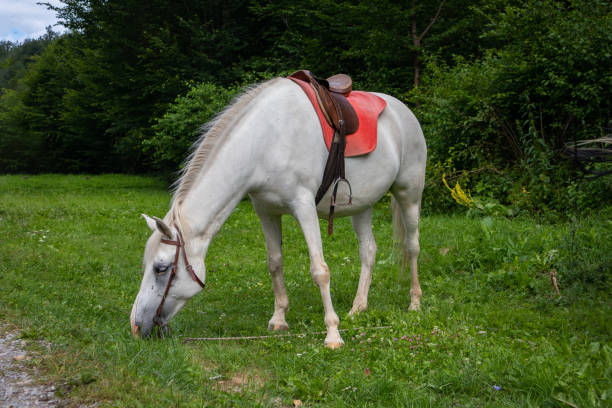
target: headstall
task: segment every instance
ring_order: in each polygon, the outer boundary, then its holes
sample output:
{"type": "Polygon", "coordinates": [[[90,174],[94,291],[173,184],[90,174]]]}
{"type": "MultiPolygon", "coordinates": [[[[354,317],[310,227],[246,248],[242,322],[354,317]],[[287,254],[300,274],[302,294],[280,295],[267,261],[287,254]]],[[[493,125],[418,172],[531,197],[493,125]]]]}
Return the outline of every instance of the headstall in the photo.
{"type": "Polygon", "coordinates": [[[174,261],[169,279],[160,303],[156,311],[156,314],[154,318],[154,323],[162,328],[162,325],[161,317],[163,306],[165,302],[171,285],[176,275],[177,271],[180,254],[182,251],[185,266],[194,281],[198,283],[203,289],[206,285],[198,278],[188,260],[185,248],[185,243],[181,231],[175,223],[175,228],[177,232],[177,239],[176,241],[165,239],[161,239],[161,243],[176,246],[176,249],[174,261]]]}

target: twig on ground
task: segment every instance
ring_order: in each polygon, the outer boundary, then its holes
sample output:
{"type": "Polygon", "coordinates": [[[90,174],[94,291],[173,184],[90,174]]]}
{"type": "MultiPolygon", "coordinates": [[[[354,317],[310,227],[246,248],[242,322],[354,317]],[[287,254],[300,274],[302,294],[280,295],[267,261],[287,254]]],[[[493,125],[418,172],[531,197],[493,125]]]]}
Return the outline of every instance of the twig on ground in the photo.
{"type": "MultiPolygon", "coordinates": [[[[301,333],[291,333],[274,335],[252,336],[244,336],[222,337],[187,337],[183,339],[183,342],[204,341],[223,341],[246,340],[254,340],[291,337],[298,337],[303,338],[309,336],[326,334],[326,331],[319,331],[321,332],[301,333]]],[[[345,332],[349,330],[358,330],[356,331],[372,330],[391,329],[393,326],[375,326],[377,327],[365,328],[341,329],[340,332],[345,332]]]]}

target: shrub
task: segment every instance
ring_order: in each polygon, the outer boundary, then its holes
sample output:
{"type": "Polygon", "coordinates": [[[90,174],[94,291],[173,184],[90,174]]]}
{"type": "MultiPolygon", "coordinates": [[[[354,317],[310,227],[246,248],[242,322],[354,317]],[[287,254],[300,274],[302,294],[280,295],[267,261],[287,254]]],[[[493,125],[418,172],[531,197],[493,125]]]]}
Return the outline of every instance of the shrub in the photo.
{"type": "Polygon", "coordinates": [[[192,144],[196,141],[200,134],[202,126],[209,121],[229,103],[232,97],[239,92],[240,86],[226,88],[210,83],[192,84],[188,92],[184,95],[178,96],[164,115],[155,121],[153,137],[143,140],[143,149],[150,154],[156,167],[165,170],[171,169],[175,170],[185,159],[192,144]]]}
{"type": "Polygon", "coordinates": [[[612,190],[609,179],[602,179],[586,184],[577,196],[576,187],[582,177],[570,160],[561,155],[564,144],[573,140],[603,136],[612,114],[612,91],[609,67],[612,62],[612,19],[605,3],[577,0],[566,2],[524,0],[517,6],[507,6],[495,17],[484,35],[497,45],[478,60],[470,61],[458,58],[452,68],[434,57],[429,60],[427,74],[423,81],[423,88],[410,96],[419,104],[417,115],[421,120],[427,140],[430,157],[428,184],[444,190],[438,181],[442,172],[461,179],[461,185],[469,187],[473,195],[495,199],[505,205],[513,205],[540,214],[554,213],[563,214],[574,209],[577,204],[569,198],[580,199],[580,209],[602,207],[612,201],[612,190]]]}

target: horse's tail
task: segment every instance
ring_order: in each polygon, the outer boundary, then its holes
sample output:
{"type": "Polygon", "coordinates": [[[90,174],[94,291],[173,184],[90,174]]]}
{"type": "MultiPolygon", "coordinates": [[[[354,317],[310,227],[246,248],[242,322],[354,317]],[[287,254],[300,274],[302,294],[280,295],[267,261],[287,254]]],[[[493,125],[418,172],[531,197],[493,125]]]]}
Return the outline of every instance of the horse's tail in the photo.
{"type": "Polygon", "coordinates": [[[401,255],[400,262],[400,270],[399,274],[400,278],[403,278],[403,273],[406,263],[409,258],[406,245],[405,246],[406,235],[406,231],[402,217],[400,205],[392,194],[391,199],[392,222],[393,228],[393,239],[396,252],[397,250],[401,255]]]}

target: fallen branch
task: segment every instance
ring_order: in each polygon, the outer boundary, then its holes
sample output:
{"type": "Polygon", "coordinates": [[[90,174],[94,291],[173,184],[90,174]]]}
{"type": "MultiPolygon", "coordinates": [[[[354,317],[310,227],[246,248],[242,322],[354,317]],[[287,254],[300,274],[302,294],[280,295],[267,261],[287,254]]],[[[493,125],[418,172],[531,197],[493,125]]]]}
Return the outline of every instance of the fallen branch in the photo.
{"type": "MultiPolygon", "coordinates": [[[[246,340],[250,340],[271,339],[275,338],[298,337],[303,338],[309,336],[326,334],[326,331],[319,331],[321,332],[301,333],[291,333],[275,335],[251,336],[244,336],[222,337],[187,337],[183,339],[183,342],[206,341],[225,341],[246,340]]],[[[363,331],[368,330],[372,330],[391,329],[393,326],[378,326],[376,327],[367,328],[363,328],[343,329],[338,332],[345,332],[351,330],[363,331]]]]}

